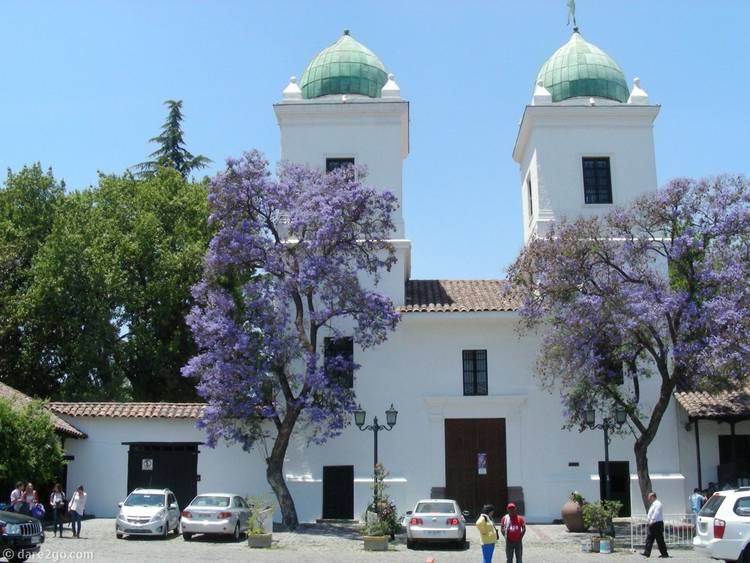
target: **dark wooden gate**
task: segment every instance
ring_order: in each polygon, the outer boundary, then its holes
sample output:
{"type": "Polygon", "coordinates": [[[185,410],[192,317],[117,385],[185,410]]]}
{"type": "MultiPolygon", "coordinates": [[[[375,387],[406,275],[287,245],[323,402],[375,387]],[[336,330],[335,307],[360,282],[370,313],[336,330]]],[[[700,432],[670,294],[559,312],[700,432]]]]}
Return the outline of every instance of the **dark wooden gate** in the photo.
{"type": "Polygon", "coordinates": [[[323,500],[322,517],[325,519],[353,519],[354,513],[354,470],[353,466],[323,466],[323,500]]]}
{"type": "Polygon", "coordinates": [[[600,480],[600,498],[603,500],[616,500],[622,502],[623,506],[619,514],[620,517],[629,517],[631,514],[630,491],[630,483],[629,462],[625,461],[610,461],[609,464],[611,499],[606,499],[605,462],[600,460],[598,465],[600,480]]]}
{"type": "Polygon", "coordinates": [[[462,510],[468,510],[474,519],[479,514],[483,504],[488,503],[494,504],[500,513],[507,501],[507,476],[505,419],[445,419],[446,476],[446,496],[457,501],[462,510]]]}
{"type": "Polygon", "coordinates": [[[181,509],[189,503],[197,494],[197,475],[198,444],[194,443],[129,443],[127,494],[136,488],[169,488],[174,492],[181,509]]]}

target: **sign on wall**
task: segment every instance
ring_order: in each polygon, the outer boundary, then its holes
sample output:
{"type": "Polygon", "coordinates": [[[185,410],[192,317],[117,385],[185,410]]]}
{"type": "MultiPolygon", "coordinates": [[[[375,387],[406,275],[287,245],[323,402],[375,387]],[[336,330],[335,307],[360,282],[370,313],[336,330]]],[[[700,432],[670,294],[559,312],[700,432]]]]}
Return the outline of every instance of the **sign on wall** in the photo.
{"type": "Polygon", "coordinates": [[[144,471],[152,471],[153,469],[153,458],[143,458],[141,462],[141,469],[144,471]]]}
{"type": "Polygon", "coordinates": [[[477,455],[477,466],[479,475],[487,475],[487,453],[479,452],[477,455]]]}

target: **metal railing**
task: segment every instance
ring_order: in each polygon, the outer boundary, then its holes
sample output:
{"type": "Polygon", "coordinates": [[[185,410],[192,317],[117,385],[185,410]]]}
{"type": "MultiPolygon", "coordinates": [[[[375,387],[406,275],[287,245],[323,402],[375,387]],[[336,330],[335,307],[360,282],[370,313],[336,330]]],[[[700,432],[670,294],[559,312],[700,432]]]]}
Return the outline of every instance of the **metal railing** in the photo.
{"type": "MultiPolygon", "coordinates": [[[[691,513],[687,514],[664,514],[664,538],[667,546],[679,547],[687,547],[692,546],[693,538],[695,534],[696,522],[695,514],[691,513]]],[[[642,517],[638,519],[634,517],[630,519],[630,546],[632,551],[645,545],[646,539],[648,532],[648,525],[646,519],[642,517]]]]}

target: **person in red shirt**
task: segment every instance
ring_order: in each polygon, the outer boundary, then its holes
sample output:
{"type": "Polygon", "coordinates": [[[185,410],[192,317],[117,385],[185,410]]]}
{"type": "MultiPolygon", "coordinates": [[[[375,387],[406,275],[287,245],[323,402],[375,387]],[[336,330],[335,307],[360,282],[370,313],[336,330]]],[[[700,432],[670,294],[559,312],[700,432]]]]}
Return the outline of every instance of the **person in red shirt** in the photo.
{"type": "Polygon", "coordinates": [[[522,563],[522,556],[523,550],[522,539],[526,532],[525,518],[517,514],[517,510],[514,503],[508,503],[507,508],[507,513],[501,520],[501,530],[506,542],[506,563],[513,563],[514,555],[517,563],[522,563]]]}

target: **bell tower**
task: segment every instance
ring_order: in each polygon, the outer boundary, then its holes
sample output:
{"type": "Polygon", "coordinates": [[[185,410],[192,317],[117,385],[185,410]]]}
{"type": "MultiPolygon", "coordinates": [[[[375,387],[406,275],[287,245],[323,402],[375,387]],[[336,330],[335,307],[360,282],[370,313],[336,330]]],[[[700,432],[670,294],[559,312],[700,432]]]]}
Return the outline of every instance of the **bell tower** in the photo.
{"type": "Polygon", "coordinates": [[[308,65],[299,83],[292,77],[279,102],[274,107],[281,134],[281,159],[327,170],[351,163],[367,167],[367,184],[375,188],[390,191],[398,198],[399,207],[394,214],[395,229],[391,242],[396,247],[398,262],[390,272],[384,273],[378,289],[392,299],[397,306],[404,304],[405,282],[410,272],[410,241],[406,240],[403,216],[403,162],[409,153],[409,103],[401,97],[400,89],[392,76],[374,53],[357,41],[346,31],[337,41],[317,54],[308,65]]]}
{"type": "Polygon", "coordinates": [[[520,165],[522,206],[525,243],[535,236],[544,236],[553,221],[565,217],[589,216],[608,213],[614,206],[627,204],[640,195],[657,189],[653,125],[661,107],[649,104],[649,99],[636,77],[629,91],[622,68],[599,48],[585,40],[576,27],[568,42],[555,52],[539,71],[531,103],[524,109],[512,157],[520,165]]]}

